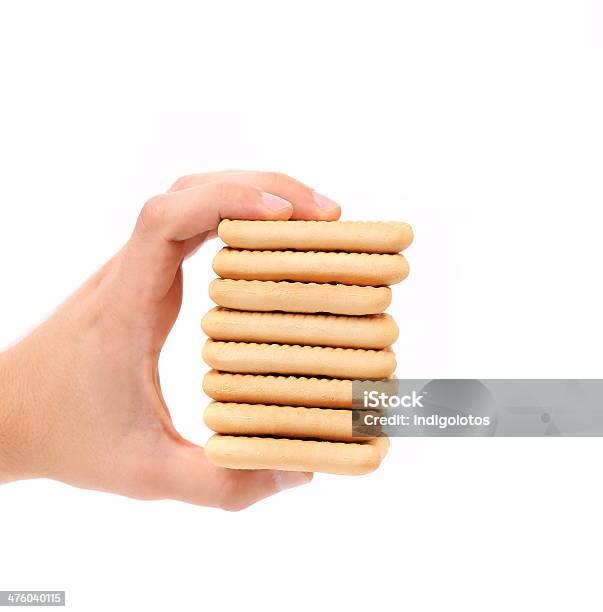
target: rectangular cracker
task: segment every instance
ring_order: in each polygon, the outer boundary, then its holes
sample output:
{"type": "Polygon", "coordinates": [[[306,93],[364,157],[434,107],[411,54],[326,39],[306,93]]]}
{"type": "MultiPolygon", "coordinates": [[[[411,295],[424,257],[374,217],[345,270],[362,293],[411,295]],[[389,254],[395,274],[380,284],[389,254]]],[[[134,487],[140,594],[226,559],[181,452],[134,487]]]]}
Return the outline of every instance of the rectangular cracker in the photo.
{"type": "Polygon", "coordinates": [[[214,341],[207,339],[203,351],[203,358],[208,365],[217,370],[231,372],[261,374],[282,374],[320,376],[354,379],[380,379],[389,377],[395,371],[396,363],[394,352],[388,349],[381,350],[355,349],[277,344],[268,344],[214,341]]]}
{"type": "Polygon", "coordinates": [[[395,342],[398,336],[398,326],[389,314],[368,315],[363,317],[325,314],[308,314],[273,312],[253,312],[233,310],[224,308],[214,308],[204,316],[201,329],[213,340],[267,343],[294,344],[351,348],[383,349],[395,342]]]}
{"type": "Polygon", "coordinates": [[[369,473],[378,468],[389,447],[389,438],[381,437],[362,443],[347,443],[309,440],[297,440],[284,438],[233,436],[215,434],[208,441],[205,448],[206,457],[216,465],[234,469],[274,469],[290,471],[317,472],[346,475],[360,475],[369,473]]]}
{"type": "Polygon", "coordinates": [[[382,312],[391,304],[391,289],[387,287],[367,287],[310,283],[236,280],[224,279],[216,279],[210,283],[209,296],[217,305],[234,309],[250,311],[281,311],[299,313],[326,313],[348,315],[358,315],[377,314],[382,312]]]}
{"type": "MultiPolygon", "coordinates": [[[[231,402],[288,405],[295,406],[339,408],[352,408],[352,399],[353,381],[348,379],[319,378],[311,377],[279,375],[259,375],[231,373],[212,370],[205,374],[203,381],[203,389],[206,395],[219,402],[231,402]]],[[[397,392],[397,383],[391,379],[392,386],[388,393],[393,394],[397,392]]]]}
{"type": "Polygon", "coordinates": [[[287,281],[327,283],[337,283],[362,286],[384,286],[396,284],[405,279],[409,272],[408,263],[402,255],[392,254],[345,253],[339,252],[256,251],[223,248],[213,259],[213,269],[220,277],[236,280],[287,281]]]}
{"type": "Polygon", "coordinates": [[[409,223],[397,222],[334,221],[261,221],[223,220],[218,227],[218,235],[229,246],[241,249],[264,250],[305,250],[377,253],[397,253],[408,247],[413,239],[413,232],[409,223]]]}

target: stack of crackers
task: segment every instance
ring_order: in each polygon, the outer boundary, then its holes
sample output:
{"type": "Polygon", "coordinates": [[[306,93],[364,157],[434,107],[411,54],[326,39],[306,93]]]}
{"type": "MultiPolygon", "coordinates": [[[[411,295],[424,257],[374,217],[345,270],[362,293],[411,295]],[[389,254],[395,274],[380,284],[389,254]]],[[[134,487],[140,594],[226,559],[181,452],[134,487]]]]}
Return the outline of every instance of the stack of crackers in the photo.
{"type": "Polygon", "coordinates": [[[381,380],[391,378],[397,365],[391,346],[398,337],[398,327],[390,315],[383,313],[392,300],[389,286],[403,280],[409,274],[406,259],[398,253],[412,243],[412,229],[407,223],[391,222],[249,221],[223,220],[218,227],[219,237],[228,245],[217,254],[212,265],[219,277],[210,284],[210,297],[218,305],[203,318],[202,326],[208,338],[203,351],[204,360],[213,369],[204,377],[204,392],[214,400],[205,411],[205,424],[216,433],[206,444],[206,457],[219,466],[241,469],[277,469],[363,475],[377,468],[389,447],[387,437],[357,437],[352,430],[352,381],[357,380],[381,380]]]}

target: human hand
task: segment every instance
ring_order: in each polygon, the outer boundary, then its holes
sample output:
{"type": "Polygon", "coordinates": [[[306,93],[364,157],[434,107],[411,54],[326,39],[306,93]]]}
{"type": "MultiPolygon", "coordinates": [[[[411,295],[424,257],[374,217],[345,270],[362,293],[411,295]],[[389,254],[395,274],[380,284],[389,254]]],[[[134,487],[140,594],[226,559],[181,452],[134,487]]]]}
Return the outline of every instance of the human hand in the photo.
{"type": "Polygon", "coordinates": [[[296,219],[336,220],[340,214],[339,205],[290,177],[275,173],[231,171],[184,176],[167,193],[151,198],[142,209],[132,235],[122,249],[95,274],[46,321],[22,341],[0,355],[0,482],[45,476],[74,485],[144,499],[167,498],[237,511],[280,490],[311,481],[311,473],[227,470],[207,462],[202,448],[182,438],[174,427],[161,390],[158,369],[159,353],[178,314],[182,296],[182,262],[214,233],[221,218],[273,220],[296,219]]]}

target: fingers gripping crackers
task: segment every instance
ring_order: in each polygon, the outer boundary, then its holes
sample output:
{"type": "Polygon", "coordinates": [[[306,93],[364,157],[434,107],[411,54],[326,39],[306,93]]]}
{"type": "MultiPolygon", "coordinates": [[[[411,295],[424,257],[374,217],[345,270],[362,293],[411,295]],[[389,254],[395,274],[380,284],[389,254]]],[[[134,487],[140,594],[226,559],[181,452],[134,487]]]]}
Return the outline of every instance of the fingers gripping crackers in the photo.
{"type": "Polygon", "coordinates": [[[240,469],[276,469],[361,475],[377,469],[389,445],[385,437],[370,438],[354,435],[352,428],[352,382],[359,379],[383,380],[392,377],[397,363],[390,347],[398,338],[398,328],[391,316],[383,313],[391,301],[390,285],[402,281],[408,274],[408,264],[400,252],[412,242],[412,228],[406,223],[287,221],[223,221],[217,231],[227,245],[214,259],[214,271],[221,277],[210,284],[210,297],[218,305],[203,318],[202,327],[209,338],[203,350],[204,360],[213,368],[204,378],[203,391],[214,400],[206,409],[205,424],[217,433],[206,443],[206,457],[219,466],[240,469]]]}

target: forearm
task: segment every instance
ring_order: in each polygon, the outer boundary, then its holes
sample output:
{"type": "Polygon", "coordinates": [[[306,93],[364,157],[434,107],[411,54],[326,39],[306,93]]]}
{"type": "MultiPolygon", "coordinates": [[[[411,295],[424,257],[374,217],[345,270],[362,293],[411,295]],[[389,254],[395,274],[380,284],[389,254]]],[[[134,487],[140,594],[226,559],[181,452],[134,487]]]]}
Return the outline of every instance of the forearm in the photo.
{"type": "Polygon", "coordinates": [[[53,349],[53,326],[47,321],[11,348],[0,353],[0,483],[31,478],[51,476],[50,470],[52,453],[50,441],[60,413],[60,393],[66,385],[59,375],[62,350],[57,347],[53,349]]]}
{"type": "Polygon", "coordinates": [[[29,477],[30,454],[33,443],[33,432],[31,431],[32,411],[30,396],[31,391],[23,375],[23,371],[26,366],[20,346],[16,346],[0,353],[0,483],[29,477]]]}
{"type": "MultiPolygon", "coordinates": [[[[23,479],[44,477],[66,479],[73,464],[83,465],[81,449],[90,433],[86,425],[85,394],[81,390],[82,370],[86,370],[88,355],[97,352],[98,340],[88,347],[90,331],[82,305],[87,303],[88,288],[86,284],[64,304],[48,319],[17,344],[0,354],[0,483],[23,479]]],[[[90,314],[87,319],[95,319],[90,314]]]]}

